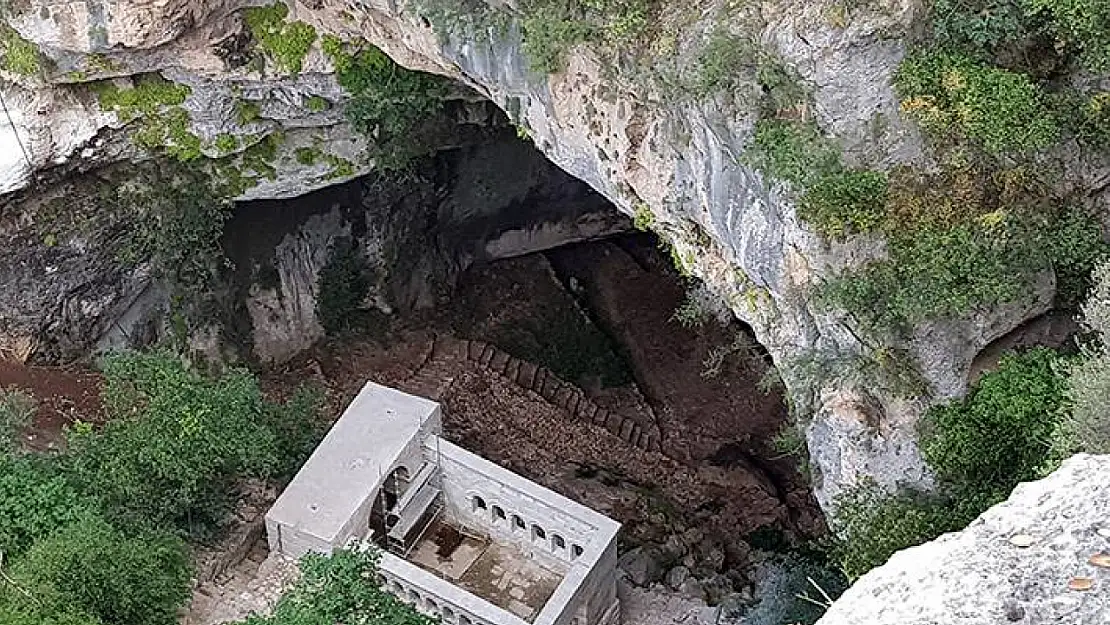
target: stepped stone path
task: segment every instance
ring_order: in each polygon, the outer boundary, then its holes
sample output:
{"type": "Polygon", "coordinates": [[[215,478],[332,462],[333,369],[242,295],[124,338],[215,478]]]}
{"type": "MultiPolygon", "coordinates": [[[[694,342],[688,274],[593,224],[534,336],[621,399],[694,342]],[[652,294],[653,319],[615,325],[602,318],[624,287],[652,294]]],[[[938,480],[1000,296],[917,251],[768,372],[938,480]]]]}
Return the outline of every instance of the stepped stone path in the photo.
{"type": "Polygon", "coordinates": [[[401,385],[404,391],[436,400],[441,399],[452,383],[460,365],[469,362],[501,376],[534,393],[561,409],[572,418],[600,426],[631,445],[649,451],[662,451],[662,438],[658,425],[643,423],[632,417],[621,415],[599,406],[578,387],[562,380],[548,369],[512,356],[493,345],[482,341],[460,339],[449,336],[437,336],[423,365],[401,385]]]}

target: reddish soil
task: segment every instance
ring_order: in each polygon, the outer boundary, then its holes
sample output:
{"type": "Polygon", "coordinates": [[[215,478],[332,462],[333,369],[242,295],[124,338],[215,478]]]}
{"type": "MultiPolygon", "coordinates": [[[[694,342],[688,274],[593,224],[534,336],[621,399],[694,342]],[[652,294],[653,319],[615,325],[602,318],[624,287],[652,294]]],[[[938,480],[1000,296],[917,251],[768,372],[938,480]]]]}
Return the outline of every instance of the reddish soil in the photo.
{"type": "Polygon", "coordinates": [[[31,449],[40,451],[60,448],[64,443],[63,428],[78,419],[97,422],[103,419],[100,395],[102,380],[99,374],[89,369],[77,366],[57,367],[26,365],[4,361],[0,361],[0,388],[22,390],[33,395],[38,402],[38,409],[31,425],[23,434],[24,445],[31,449]]]}

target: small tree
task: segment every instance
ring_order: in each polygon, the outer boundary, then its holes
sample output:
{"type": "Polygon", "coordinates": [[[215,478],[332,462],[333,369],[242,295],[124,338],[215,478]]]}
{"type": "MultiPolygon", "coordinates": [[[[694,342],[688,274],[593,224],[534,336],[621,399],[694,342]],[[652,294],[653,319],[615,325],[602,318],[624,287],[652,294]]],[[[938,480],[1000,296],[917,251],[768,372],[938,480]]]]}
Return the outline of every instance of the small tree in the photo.
{"type": "Polygon", "coordinates": [[[133,625],[174,625],[177,621],[177,609],[189,595],[190,568],[184,544],[180,539],[163,532],[144,532],[133,535],[124,535],[101,517],[91,514],[36,543],[16,567],[14,576],[20,586],[47,608],[45,613],[64,615],[74,609],[97,617],[106,624],[133,625]]]}
{"type": "Polygon", "coordinates": [[[415,611],[412,607],[380,588],[376,581],[377,554],[373,551],[340,550],[330,555],[308,554],[301,562],[302,578],[281,598],[270,617],[251,616],[238,625],[322,625],[336,623],[364,623],[368,625],[434,625],[437,621],[415,611]]]}
{"type": "Polygon", "coordinates": [[[270,475],[277,466],[275,434],[261,422],[266,409],[255,378],[245,371],[234,370],[212,380],[186,368],[179,359],[165,353],[116,355],[105,360],[103,367],[106,375],[105,404],[111,418],[100,430],[81,425],[69,433],[68,472],[87,493],[102,500],[111,519],[134,525],[172,525],[194,531],[217,519],[236,478],[270,475]]]}
{"type": "Polygon", "coordinates": [[[1062,457],[1080,451],[1103,454],[1110,453],[1110,414],[1107,409],[1110,404],[1110,262],[1097,267],[1092,276],[1093,286],[1082,308],[1083,326],[1094,335],[1094,341],[1083,348],[1082,358],[1061,369],[1067,377],[1067,403],[1070,410],[1063,415],[1055,440],[1057,455],[1062,457]]]}
{"type": "Polygon", "coordinates": [[[1065,383],[1054,367],[1061,357],[1048,348],[1035,348],[1019,354],[1007,354],[1001,359],[998,370],[984,375],[965,399],[930,409],[923,421],[921,448],[926,459],[942,482],[968,497],[1003,498],[1020,482],[1037,478],[1050,452],[1064,397],[1065,383]]]}

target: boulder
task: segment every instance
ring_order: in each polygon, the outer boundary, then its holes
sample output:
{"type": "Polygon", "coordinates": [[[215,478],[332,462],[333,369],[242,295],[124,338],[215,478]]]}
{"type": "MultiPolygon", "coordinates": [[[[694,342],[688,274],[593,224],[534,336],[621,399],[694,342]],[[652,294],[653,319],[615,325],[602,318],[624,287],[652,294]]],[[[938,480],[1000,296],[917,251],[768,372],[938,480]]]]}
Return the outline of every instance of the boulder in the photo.
{"type": "Polygon", "coordinates": [[[628,577],[633,584],[639,586],[647,586],[661,580],[664,574],[664,569],[660,559],[660,553],[654,548],[637,547],[623,554],[618,561],[618,566],[628,577]]]}
{"type": "Polygon", "coordinates": [[[1110,457],[1080,454],[1064,462],[1058,470],[1042,480],[1018,485],[1008,500],[989,509],[965,529],[895,554],[888,562],[864,575],[833,604],[817,625],[1092,625],[1110,623],[1110,569],[1091,563],[1092,556],[1110,552],[1110,457]]]}

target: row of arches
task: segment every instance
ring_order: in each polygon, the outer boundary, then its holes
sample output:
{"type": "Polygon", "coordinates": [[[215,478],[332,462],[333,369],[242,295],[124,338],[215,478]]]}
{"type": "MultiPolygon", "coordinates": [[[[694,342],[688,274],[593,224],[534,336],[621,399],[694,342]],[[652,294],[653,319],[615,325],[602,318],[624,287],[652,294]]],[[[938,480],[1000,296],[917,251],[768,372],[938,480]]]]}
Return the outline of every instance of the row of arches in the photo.
{"type": "MultiPolygon", "coordinates": [[[[503,507],[497,504],[488,504],[485,499],[478,495],[473,495],[471,501],[471,512],[480,515],[489,515],[494,526],[502,525],[509,522],[512,533],[523,534],[527,533],[534,544],[542,544],[553,552],[566,558],[568,553],[566,540],[559,534],[551,533],[549,538],[547,531],[537,523],[528,523],[518,514],[507,515],[503,507]]],[[[574,560],[583,555],[584,551],[583,547],[577,544],[571,544],[569,551],[569,559],[574,560]]]]}
{"type": "Polygon", "coordinates": [[[417,589],[395,579],[393,580],[382,580],[382,587],[401,600],[426,613],[430,614],[439,619],[441,623],[452,625],[491,625],[485,621],[461,612],[457,609],[445,603],[441,606],[436,597],[424,595],[417,589]]]}

